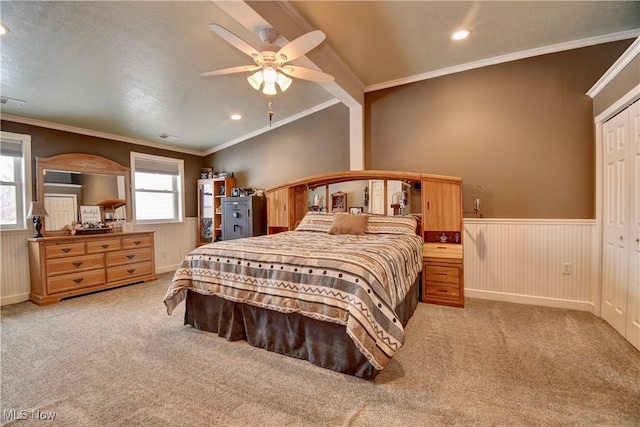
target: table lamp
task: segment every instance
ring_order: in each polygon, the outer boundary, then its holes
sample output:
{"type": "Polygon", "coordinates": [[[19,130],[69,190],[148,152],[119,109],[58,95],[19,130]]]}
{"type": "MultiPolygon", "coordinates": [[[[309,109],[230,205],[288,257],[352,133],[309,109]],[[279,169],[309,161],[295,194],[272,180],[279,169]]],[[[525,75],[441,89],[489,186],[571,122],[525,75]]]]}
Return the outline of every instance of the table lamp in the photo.
{"type": "Polygon", "coordinates": [[[38,238],[45,237],[41,233],[42,224],[41,221],[41,217],[48,216],[44,206],[44,202],[40,201],[31,201],[29,211],[27,218],[32,218],[35,225],[35,230],[34,237],[38,238]]]}

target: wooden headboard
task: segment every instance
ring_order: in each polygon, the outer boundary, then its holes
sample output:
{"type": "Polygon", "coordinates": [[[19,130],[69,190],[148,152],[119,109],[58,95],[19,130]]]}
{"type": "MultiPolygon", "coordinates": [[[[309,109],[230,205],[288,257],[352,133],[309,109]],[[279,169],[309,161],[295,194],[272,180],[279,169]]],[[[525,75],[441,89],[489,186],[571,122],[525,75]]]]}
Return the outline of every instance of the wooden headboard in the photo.
{"type": "MultiPolygon", "coordinates": [[[[362,180],[384,180],[384,206],[388,205],[386,186],[388,181],[399,181],[420,190],[420,209],[419,232],[426,241],[438,241],[442,233],[453,243],[462,243],[462,179],[458,177],[399,171],[373,170],[335,172],[311,176],[266,189],[267,201],[268,232],[271,234],[294,229],[309,210],[309,192],[324,186],[325,190],[324,203],[326,208],[330,195],[329,185],[362,180]],[[454,241],[457,234],[458,242],[454,241]]],[[[415,207],[410,213],[417,214],[415,207]]]]}

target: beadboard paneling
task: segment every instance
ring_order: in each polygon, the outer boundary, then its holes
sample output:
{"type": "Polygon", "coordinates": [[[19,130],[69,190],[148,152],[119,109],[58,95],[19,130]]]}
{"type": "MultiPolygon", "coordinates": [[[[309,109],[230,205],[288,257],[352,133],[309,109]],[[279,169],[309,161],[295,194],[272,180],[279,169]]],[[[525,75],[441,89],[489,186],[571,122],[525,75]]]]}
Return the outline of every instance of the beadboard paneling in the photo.
{"type": "MultiPolygon", "coordinates": [[[[1,250],[1,259],[0,306],[28,300],[30,289],[28,255],[26,239],[33,234],[29,231],[23,232],[4,232],[0,234],[1,250]]],[[[156,272],[161,273],[174,271],[177,267],[185,254],[196,247],[197,225],[197,218],[190,217],[181,223],[150,225],[140,225],[134,229],[154,230],[156,272]]]]}
{"type": "Polygon", "coordinates": [[[157,273],[163,273],[171,271],[175,271],[186,254],[197,246],[197,218],[193,217],[187,217],[182,223],[178,223],[139,225],[133,227],[137,230],[151,230],[155,231],[154,237],[155,241],[155,261],[157,273]]]}
{"type": "MultiPolygon", "coordinates": [[[[464,255],[465,279],[465,295],[474,297],[586,310],[592,310],[593,265],[593,252],[595,221],[587,220],[509,220],[465,219],[464,255]],[[562,263],[571,263],[571,275],[562,274],[562,263]]],[[[29,275],[26,239],[32,234],[11,232],[0,235],[2,264],[0,304],[4,305],[27,300],[29,292],[29,275]]],[[[158,274],[175,270],[186,253],[196,247],[197,219],[189,217],[183,223],[136,226],[136,229],[155,230],[155,260],[158,274]]]]}
{"type": "Polygon", "coordinates": [[[33,236],[33,231],[27,230],[23,231],[5,231],[0,234],[1,259],[0,290],[0,305],[5,305],[28,300],[30,290],[29,267],[28,252],[26,239],[33,236]]]}
{"type": "Polygon", "coordinates": [[[585,310],[592,310],[593,260],[595,220],[521,220],[465,219],[464,262],[465,296],[585,310]],[[570,264],[571,274],[563,274],[563,266],[566,262],[570,264]]]}

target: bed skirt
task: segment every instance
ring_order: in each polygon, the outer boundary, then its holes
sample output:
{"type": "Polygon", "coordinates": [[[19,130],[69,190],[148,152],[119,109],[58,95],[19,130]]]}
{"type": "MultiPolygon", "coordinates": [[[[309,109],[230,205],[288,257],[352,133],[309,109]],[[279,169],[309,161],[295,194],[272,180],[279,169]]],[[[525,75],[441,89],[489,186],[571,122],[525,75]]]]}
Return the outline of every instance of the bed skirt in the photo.
{"type": "MultiPolygon", "coordinates": [[[[250,345],[292,357],[307,360],[315,365],[343,373],[370,380],[374,379],[379,372],[358,349],[346,332],[346,326],[313,319],[296,313],[282,313],[231,301],[212,295],[204,295],[189,290],[186,299],[185,323],[204,331],[214,332],[230,341],[246,340],[250,345]]],[[[396,312],[404,327],[413,314],[418,303],[420,283],[419,274],[404,301],[396,307],[396,312]]]]}

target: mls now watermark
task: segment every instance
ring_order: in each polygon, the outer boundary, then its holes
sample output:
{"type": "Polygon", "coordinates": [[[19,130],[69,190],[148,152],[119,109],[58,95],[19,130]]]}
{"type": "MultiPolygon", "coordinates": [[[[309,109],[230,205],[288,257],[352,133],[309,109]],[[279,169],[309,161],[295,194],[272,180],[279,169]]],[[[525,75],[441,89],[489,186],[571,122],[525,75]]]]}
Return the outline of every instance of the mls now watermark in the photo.
{"type": "Polygon", "coordinates": [[[3,421],[16,421],[32,419],[33,420],[55,420],[56,416],[56,412],[50,411],[39,411],[41,410],[30,411],[22,409],[11,409],[7,410],[3,410],[3,421]]]}

